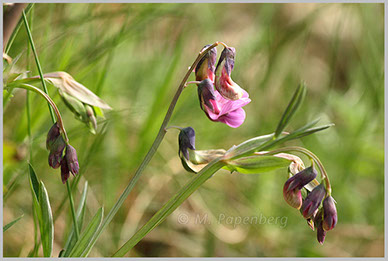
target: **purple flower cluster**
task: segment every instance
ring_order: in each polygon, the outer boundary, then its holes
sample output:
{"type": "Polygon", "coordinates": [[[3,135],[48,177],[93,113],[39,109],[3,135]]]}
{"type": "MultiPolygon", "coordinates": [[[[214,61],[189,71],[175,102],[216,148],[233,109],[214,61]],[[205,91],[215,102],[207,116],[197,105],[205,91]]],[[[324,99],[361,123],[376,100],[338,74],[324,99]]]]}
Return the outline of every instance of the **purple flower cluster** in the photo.
{"type": "Polygon", "coordinates": [[[317,186],[303,199],[301,190],[317,176],[317,171],[312,167],[304,169],[287,180],[283,188],[283,195],[286,202],[291,206],[297,209],[300,209],[301,213],[306,220],[308,224],[312,229],[317,228],[317,239],[319,243],[323,244],[326,234],[326,232],[334,228],[337,222],[337,212],[334,199],[329,194],[328,196],[324,185],[320,184],[317,186]]]}
{"type": "Polygon", "coordinates": [[[71,145],[66,143],[61,134],[60,128],[56,122],[51,128],[48,133],[46,141],[46,147],[50,152],[48,160],[50,167],[55,169],[61,167],[61,177],[63,184],[67,181],[71,172],[75,176],[79,171],[79,165],[77,157],[76,150],[71,145]],[[65,155],[62,154],[65,149],[65,155]]]}

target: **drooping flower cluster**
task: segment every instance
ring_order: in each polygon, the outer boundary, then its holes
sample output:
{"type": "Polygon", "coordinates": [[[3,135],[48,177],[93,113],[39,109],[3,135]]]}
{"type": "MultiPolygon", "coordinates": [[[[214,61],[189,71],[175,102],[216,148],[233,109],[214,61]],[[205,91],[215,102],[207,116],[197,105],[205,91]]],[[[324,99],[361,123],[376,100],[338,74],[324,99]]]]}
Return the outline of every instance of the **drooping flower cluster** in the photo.
{"type": "Polygon", "coordinates": [[[61,178],[63,183],[65,183],[69,177],[71,172],[74,176],[79,173],[79,165],[77,157],[76,150],[71,145],[66,143],[61,134],[61,130],[56,122],[51,128],[48,133],[46,141],[46,147],[50,152],[48,160],[50,167],[55,169],[61,167],[61,178]],[[65,153],[63,154],[64,149],[65,153]]]}
{"type": "MultiPolygon", "coordinates": [[[[200,61],[196,67],[195,72],[196,76],[196,80],[201,82],[198,85],[198,94],[201,108],[210,120],[224,123],[231,127],[236,128],[240,126],[245,121],[245,111],[241,108],[251,102],[250,101],[248,93],[233,81],[230,76],[234,66],[235,49],[231,47],[223,49],[216,68],[215,67],[217,52],[216,48],[212,48],[200,61]]],[[[209,47],[211,45],[206,45],[203,50],[209,47]]]]}
{"type": "Polygon", "coordinates": [[[291,206],[297,209],[299,209],[304,218],[307,220],[307,224],[313,229],[317,228],[317,239],[320,244],[324,243],[326,232],[334,228],[337,222],[337,212],[334,199],[327,192],[323,183],[315,186],[310,193],[304,187],[314,180],[318,174],[312,166],[304,169],[287,180],[283,188],[283,195],[286,202],[291,206]],[[303,199],[302,190],[306,190],[308,194],[303,199]]]}

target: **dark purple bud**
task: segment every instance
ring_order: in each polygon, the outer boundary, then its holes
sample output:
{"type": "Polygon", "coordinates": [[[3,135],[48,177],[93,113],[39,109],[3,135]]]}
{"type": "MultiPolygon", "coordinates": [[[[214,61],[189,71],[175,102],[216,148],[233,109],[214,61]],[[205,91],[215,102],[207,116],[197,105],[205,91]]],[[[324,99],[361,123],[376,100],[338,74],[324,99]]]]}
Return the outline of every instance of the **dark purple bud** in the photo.
{"type": "Polygon", "coordinates": [[[193,128],[191,127],[186,127],[188,128],[183,128],[180,132],[178,140],[179,142],[179,150],[188,161],[189,159],[189,154],[188,149],[195,150],[195,132],[193,128]]]}
{"type": "Polygon", "coordinates": [[[64,157],[61,162],[61,177],[63,184],[65,184],[67,180],[68,179],[70,174],[67,161],[66,158],[67,157],[64,157]]]}
{"type": "Polygon", "coordinates": [[[46,144],[46,148],[49,150],[51,150],[52,146],[57,139],[59,136],[60,138],[60,129],[57,123],[55,123],[50,129],[47,135],[46,144]]]}
{"type": "Polygon", "coordinates": [[[331,196],[329,196],[325,198],[323,202],[323,211],[324,215],[323,224],[323,229],[326,231],[328,231],[332,229],[336,226],[337,220],[337,212],[334,200],[331,196]]]}
{"type": "Polygon", "coordinates": [[[66,147],[66,151],[65,156],[67,163],[68,168],[70,172],[74,175],[75,175],[78,173],[79,169],[79,165],[77,157],[76,151],[72,146],[68,144],[66,147]]]}
{"type": "Polygon", "coordinates": [[[220,114],[220,110],[216,101],[215,93],[213,84],[209,79],[205,79],[198,84],[198,95],[200,103],[201,109],[205,111],[205,112],[210,111],[216,114],[220,114]]]}
{"type": "Polygon", "coordinates": [[[311,217],[317,210],[319,206],[326,194],[326,190],[323,184],[319,184],[321,185],[316,186],[307,196],[305,200],[303,202],[301,209],[302,214],[306,219],[311,217]]]}
{"type": "MultiPolygon", "coordinates": [[[[214,82],[214,75],[215,67],[217,52],[216,48],[214,47],[205,54],[203,58],[199,61],[195,69],[196,81],[201,81],[205,79],[209,79],[214,82]]],[[[205,45],[201,51],[203,51],[209,47],[211,45],[205,45]]]]}
{"type": "Polygon", "coordinates": [[[317,239],[320,244],[323,244],[325,239],[326,233],[326,232],[323,228],[322,211],[320,210],[316,216],[314,220],[315,224],[315,226],[317,229],[317,239]]]}
{"type": "Polygon", "coordinates": [[[62,150],[60,153],[50,152],[48,160],[50,167],[54,168],[55,169],[59,167],[62,159],[62,150]]]}
{"type": "Polygon", "coordinates": [[[300,190],[306,185],[313,180],[314,180],[317,175],[317,172],[312,166],[307,168],[296,174],[287,180],[283,188],[283,195],[286,202],[291,206],[298,209],[302,206],[302,197],[301,192],[300,190]]]}

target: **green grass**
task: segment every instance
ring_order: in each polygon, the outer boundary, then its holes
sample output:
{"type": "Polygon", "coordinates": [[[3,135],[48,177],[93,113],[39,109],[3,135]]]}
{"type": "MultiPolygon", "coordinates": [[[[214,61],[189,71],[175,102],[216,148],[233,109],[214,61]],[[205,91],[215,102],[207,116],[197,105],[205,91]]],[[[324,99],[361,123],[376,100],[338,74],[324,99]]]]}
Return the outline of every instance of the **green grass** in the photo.
{"type": "MultiPolygon", "coordinates": [[[[99,122],[98,135],[92,135],[84,124],[76,120],[61,100],[54,86],[47,86],[63,117],[71,144],[77,149],[81,174],[73,193],[76,210],[79,206],[86,179],[88,183],[88,195],[85,207],[83,232],[101,206],[108,213],[152,144],[173,96],[187,69],[205,44],[222,41],[236,48],[236,58],[232,79],[249,92],[252,102],[245,107],[247,119],[239,129],[233,129],[220,123],[210,122],[200,108],[195,85],[186,88],[179,99],[170,124],[196,129],[196,149],[225,149],[253,137],[273,132],[300,81],[306,81],[307,91],[304,102],[285,130],[292,131],[320,116],[322,124],[335,123],[330,129],[286,144],[302,146],[314,152],[321,160],[330,176],[334,196],[337,202],[339,222],[336,228],[328,233],[324,246],[317,244],[315,232],[310,230],[299,213],[288,206],[283,199],[282,188],[288,176],[283,170],[257,175],[242,175],[221,170],[195,192],[171,215],[135,246],[129,256],[239,256],[243,257],[312,256],[382,256],[384,252],[384,94],[384,12],[381,4],[36,4],[33,8],[33,25],[32,32],[43,73],[64,70],[103,99],[115,110],[106,114],[106,122],[99,122]],[[287,217],[287,224],[242,224],[234,227],[226,222],[218,222],[219,215],[249,217],[262,215],[266,217],[287,217]],[[195,224],[195,218],[207,214],[211,223],[195,224]],[[177,222],[180,214],[188,215],[190,222],[184,225],[177,222]]],[[[46,133],[52,124],[45,100],[33,94],[29,95],[30,125],[26,114],[25,91],[15,90],[14,96],[4,109],[3,142],[4,224],[10,223],[24,213],[23,217],[3,234],[4,256],[27,256],[34,246],[34,231],[31,194],[26,163],[29,157],[28,125],[31,130],[33,148],[31,161],[49,196],[55,228],[53,254],[57,257],[72,230],[72,218],[67,199],[59,212],[59,207],[67,194],[58,170],[50,169],[47,163],[48,152],[45,148],[46,133]]],[[[178,132],[171,130],[166,135],[160,147],[127,200],[90,252],[93,257],[112,255],[182,187],[193,177],[182,168],[178,154],[178,132]]],[[[16,66],[32,71],[29,75],[38,75],[32,54],[27,58],[27,33],[22,25],[8,54],[12,57],[22,55],[16,66]]],[[[44,256],[41,248],[38,255],[44,256]]]]}

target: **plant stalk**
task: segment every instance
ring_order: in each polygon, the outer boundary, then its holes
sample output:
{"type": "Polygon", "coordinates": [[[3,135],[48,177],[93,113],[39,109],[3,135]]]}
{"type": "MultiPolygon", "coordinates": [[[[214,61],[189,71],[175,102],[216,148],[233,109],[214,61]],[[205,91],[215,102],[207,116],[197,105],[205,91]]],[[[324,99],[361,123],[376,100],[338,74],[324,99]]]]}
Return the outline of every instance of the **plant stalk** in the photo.
{"type": "Polygon", "coordinates": [[[216,42],[204,50],[200,52],[195,60],[188,70],[186,74],[182,80],[171,102],[162,124],[156,137],[151,147],[140,165],[124,190],[115,204],[107,215],[92,241],[92,246],[94,245],[99,236],[106,227],[111,221],[139,179],[143,171],[154,155],[158,148],[166,133],[166,128],[171,117],[174,109],[176,105],[178,99],[183,90],[190,75],[193,71],[200,60],[213,48],[221,44],[227,46],[221,42],[216,42]]]}

